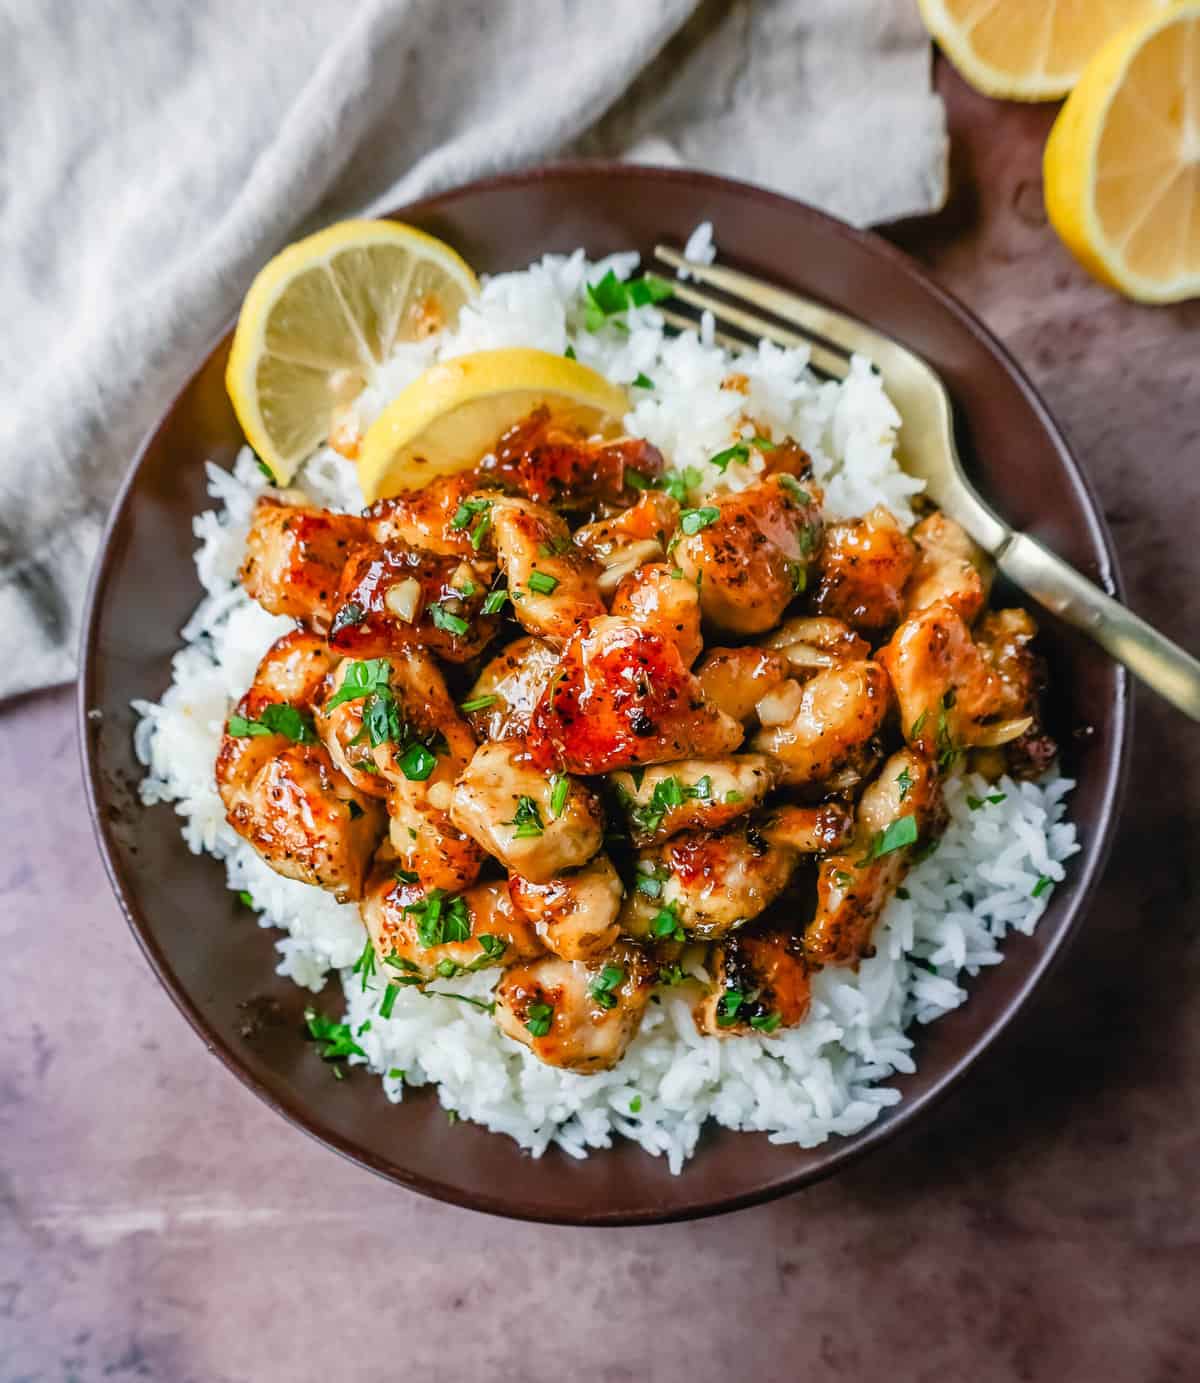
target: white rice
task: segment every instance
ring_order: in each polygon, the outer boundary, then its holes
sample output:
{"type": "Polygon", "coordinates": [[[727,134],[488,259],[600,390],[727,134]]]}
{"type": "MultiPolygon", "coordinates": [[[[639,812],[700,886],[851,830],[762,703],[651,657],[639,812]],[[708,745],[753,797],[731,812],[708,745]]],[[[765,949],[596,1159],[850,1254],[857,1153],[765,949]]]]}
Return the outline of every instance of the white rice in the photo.
{"type": "MultiPolygon", "coordinates": [[[[350,973],[366,937],[356,907],[274,873],[227,824],[212,774],[223,723],[269,645],[292,625],[249,601],[235,580],[252,507],[265,482],[247,448],[231,473],[209,466],[209,488],[217,506],[195,519],[198,575],[207,594],[188,624],[161,703],[137,702],[136,750],[148,773],[140,788],[144,803],[173,802],[189,848],[224,859],[229,887],[251,895],[261,926],[280,929],[278,972],[317,992],[331,969],[340,971],[348,1021],[389,1099],[400,1102],[407,1086],[435,1083],[445,1108],[508,1135],[538,1156],[552,1143],[579,1158],[621,1133],[680,1171],[707,1120],[807,1147],[863,1128],[901,1096],[883,1082],[914,1067],[908,1026],[933,1020],[966,1000],[962,980],[1003,959],[999,943],[1010,929],[1032,933],[1076,843],[1074,827],[1062,817],[1070,780],[1053,776],[1039,784],[953,779],[946,787],[951,823],[936,852],[912,872],[875,934],[876,954],[857,970],[825,970],[814,978],[812,1011],[803,1025],[770,1038],[714,1039],[697,1034],[686,997],[664,989],[616,1071],[585,1077],[547,1067],[500,1033],[486,1013],[455,999],[403,989],[388,1020],[378,1014],[383,986],[350,973]],[[1003,800],[970,809],[967,799],[1003,793],[1003,800]]],[[[358,403],[364,425],[432,360],[511,344],[566,351],[624,385],[646,374],[654,390],[636,389],[626,428],[661,448],[675,468],[694,466],[700,477],[691,497],[748,485],[763,468],[757,449],[722,475],[707,459],[741,436],[791,434],[810,453],[832,517],[858,515],[883,502],[906,524],[914,519],[908,501],[922,486],[899,470],[893,453],[898,416],[868,362],[857,358],[844,384],[820,382],[806,370],[807,352],[761,344],[732,358],[712,343],[712,321],[696,336],[667,337],[654,307],[630,310],[627,331],[583,329],[583,289],[611,268],[625,278],[637,267],[635,254],[589,264],[581,251],[489,280],[451,333],[402,349],[358,403]],[[746,376],[746,393],[720,387],[732,371],[746,376]]],[[[311,459],[296,482],[317,503],[347,509],[361,506],[352,466],[329,449],[311,459]]],[[[497,972],[483,972],[437,988],[485,998],[497,972]]],[[[700,226],[688,244],[689,259],[712,260],[711,226],[700,226]]]]}

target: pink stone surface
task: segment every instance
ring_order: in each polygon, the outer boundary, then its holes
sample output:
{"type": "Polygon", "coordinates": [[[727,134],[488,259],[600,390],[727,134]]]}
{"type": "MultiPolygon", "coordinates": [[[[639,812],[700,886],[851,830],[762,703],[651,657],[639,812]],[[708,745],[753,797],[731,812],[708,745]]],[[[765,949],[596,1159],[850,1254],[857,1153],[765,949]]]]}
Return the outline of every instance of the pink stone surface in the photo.
{"type": "MultiPolygon", "coordinates": [[[[1128,806],[1101,895],[1076,945],[1027,1014],[962,1089],[909,1135],[835,1180],[773,1205],[698,1224],[636,1230],[563,1230],[502,1222],[436,1204],[387,1186],[304,1138],[252,1097],[203,1050],[149,972],[111,897],[91,836],[79,781],[71,693],[63,690],[7,706],[0,717],[0,919],[5,981],[0,1031],[0,1383],[149,1379],[180,1383],[422,1379],[423,1383],[683,1380],[1033,1380],[1037,1383],[1184,1383],[1200,1376],[1200,960],[1197,921],[1200,734],[1181,717],[1142,692],[1128,806]]],[[[1196,380],[1200,303],[1154,311],[1118,301],[1075,268],[1042,219],[1037,160],[1051,112],[985,103],[942,69],[955,143],[956,198],[935,225],[899,236],[996,329],[1035,378],[1099,487],[1122,556],[1132,604],[1193,650],[1200,646],[1200,392],[1196,380]]]]}

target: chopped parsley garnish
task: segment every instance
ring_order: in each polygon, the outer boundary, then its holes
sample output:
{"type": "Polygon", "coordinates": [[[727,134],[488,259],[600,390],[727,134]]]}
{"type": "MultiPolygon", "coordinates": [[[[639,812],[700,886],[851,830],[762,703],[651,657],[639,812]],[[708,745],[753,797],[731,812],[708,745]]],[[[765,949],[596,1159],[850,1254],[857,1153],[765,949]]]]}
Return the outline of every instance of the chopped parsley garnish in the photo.
{"type": "Polygon", "coordinates": [[[913,779],[906,765],[897,777],[896,782],[900,789],[900,801],[904,801],[913,785],[913,779]]]}
{"type": "Polygon", "coordinates": [[[895,851],[915,843],[918,838],[918,829],[915,817],[910,815],[898,818],[874,836],[866,854],[858,864],[865,865],[895,851]]]}
{"type": "Polygon", "coordinates": [[[459,531],[469,528],[478,515],[486,514],[490,511],[491,501],[484,499],[465,499],[459,505],[451,521],[450,528],[459,531]]]}
{"type": "Polygon", "coordinates": [[[737,443],[725,449],[710,457],[710,463],[723,473],[731,462],[736,461],[743,463],[748,461],[750,453],[749,446],[745,443],[737,443]]]}
{"type": "Polygon", "coordinates": [[[361,624],[366,619],[366,609],[357,601],[348,601],[335,612],[330,629],[330,634],[334,635],[343,629],[361,624]]]}
{"type": "Polygon", "coordinates": [[[921,713],[913,723],[910,730],[909,738],[914,740],[919,736],[924,725],[928,717],[928,710],[921,713]]]}
{"type": "Polygon", "coordinates": [[[351,1055],[366,1055],[354,1040],[349,1024],[335,1022],[309,1006],[303,1012],[310,1038],[323,1045],[322,1060],[335,1061],[351,1055]]]}
{"type": "Polygon", "coordinates": [[[565,358],[572,360],[577,358],[573,345],[568,344],[564,353],[565,358]]]}
{"type": "Polygon", "coordinates": [[[791,474],[781,473],[778,477],[779,483],[800,503],[807,506],[812,504],[812,496],[791,474]]]}
{"type": "Polygon", "coordinates": [[[315,743],[317,738],[310,716],[287,703],[272,703],[263,707],[258,719],[250,719],[238,714],[230,715],[228,723],[229,735],[240,738],[279,734],[296,743],[315,743]]]}
{"type": "Polygon", "coordinates": [[[633,387],[649,390],[653,390],[655,387],[654,382],[642,372],[640,371],[633,382],[633,387]]]}
{"type": "Polygon", "coordinates": [[[406,728],[389,681],[391,668],[387,658],[351,662],[340,686],[325,704],[325,714],[345,703],[362,699],[362,729],[350,743],[357,743],[366,737],[373,748],[386,743],[400,743],[406,736],[406,728]]]}
{"type": "Polygon", "coordinates": [[[488,593],[483,603],[482,612],[486,615],[497,614],[509,598],[509,591],[505,588],[499,588],[488,593]]]}
{"type": "Polygon", "coordinates": [[[849,886],[853,881],[853,876],[846,871],[836,870],[833,876],[835,881],[838,886],[844,888],[849,886]]]}
{"type": "Polygon", "coordinates": [[[360,955],[354,964],[353,973],[361,975],[361,991],[365,992],[368,979],[374,974],[376,966],[376,957],[373,942],[368,938],[360,955]]]}
{"type": "Polygon", "coordinates": [[[683,983],[690,977],[678,963],[658,968],[657,983],[670,987],[683,983]]]}
{"type": "Polygon", "coordinates": [[[588,994],[604,1009],[609,1010],[615,1007],[618,1001],[614,991],[625,978],[624,968],[616,965],[605,965],[600,974],[589,985],[588,994]]]}
{"type": "Polygon", "coordinates": [[[661,489],[680,504],[686,503],[689,492],[700,484],[702,477],[700,472],[696,467],[688,466],[680,470],[667,470],[659,479],[657,488],[661,489]]]}
{"type": "Polygon", "coordinates": [[[998,794],[991,794],[982,799],[972,795],[967,795],[966,802],[971,811],[976,811],[982,808],[986,804],[1000,804],[1006,800],[1006,794],[1000,793],[998,794]]]}
{"type": "Polygon", "coordinates": [[[650,480],[636,470],[627,468],[624,473],[624,480],[627,487],[638,491],[643,491],[652,488],[650,480]]]}
{"type": "Polygon", "coordinates": [[[397,866],[393,872],[393,877],[399,882],[407,884],[418,883],[419,877],[416,872],[397,866]]]}
{"type": "Polygon", "coordinates": [[[389,982],[386,986],[383,998],[380,1005],[379,1013],[382,1018],[387,1019],[391,1017],[392,1012],[396,998],[399,992],[399,988],[395,983],[389,982]]]}
{"type": "Polygon", "coordinates": [[[405,906],[404,915],[416,917],[417,938],[423,948],[427,949],[444,944],[466,941],[471,935],[470,914],[465,900],[457,895],[450,897],[442,889],[433,889],[422,900],[405,906]]]}
{"type": "Polygon", "coordinates": [[[719,510],[714,506],[705,506],[700,508],[684,510],[681,514],[680,521],[680,526],[683,532],[688,535],[693,535],[717,521],[719,517],[719,510]]]}
{"type": "Polygon", "coordinates": [[[956,697],[955,689],[951,688],[944,694],[938,710],[936,734],[936,745],[938,750],[937,763],[940,772],[947,772],[962,752],[961,748],[953,744],[950,732],[947,712],[954,706],[956,697]]]}
{"type": "Polygon", "coordinates": [[[735,804],[744,801],[744,794],[736,790],[730,790],[726,792],[724,800],[726,804],[735,804]]]}
{"type": "Polygon", "coordinates": [[[640,1113],[642,1106],[642,1098],[640,1094],[634,1096],[630,1101],[628,1106],[630,1113],[635,1114],[640,1113]]]}
{"type": "Polygon", "coordinates": [[[540,1002],[528,1005],[526,1012],[525,1026],[533,1037],[545,1037],[550,1031],[554,1011],[551,1005],[540,1002]]]}
{"type": "Polygon", "coordinates": [[[757,1031],[770,1034],[775,1031],[782,1022],[782,1015],[776,1011],[751,1017],[749,1021],[750,1027],[757,1031]]]}
{"type": "Polygon", "coordinates": [[[712,800],[711,776],[705,774],[693,787],[684,786],[676,776],[670,776],[659,780],[655,785],[648,803],[633,808],[630,813],[631,818],[640,831],[651,835],[657,831],[669,810],[682,805],[688,799],[698,799],[707,802],[712,800]]]}
{"type": "Polygon", "coordinates": [[[405,749],[398,761],[400,769],[408,781],[422,782],[428,779],[436,766],[436,755],[421,742],[414,742],[405,749]]]}
{"type": "Polygon", "coordinates": [[[393,951],[385,959],[386,964],[395,968],[401,969],[409,973],[419,972],[419,968],[413,961],[397,952],[393,951]]]}
{"type": "Polygon", "coordinates": [[[457,636],[464,636],[469,632],[470,626],[468,621],[460,616],[449,611],[441,604],[431,604],[428,610],[435,627],[457,636]]]}
{"type": "Polygon", "coordinates": [[[539,570],[535,570],[530,573],[527,584],[530,590],[538,594],[547,595],[552,594],[559,584],[558,578],[539,570]]]}
{"type": "Polygon", "coordinates": [[[474,583],[467,578],[462,585],[455,587],[464,598],[468,598],[474,595],[477,589],[474,583]]]}
{"type": "Polygon", "coordinates": [[[243,905],[249,909],[253,910],[257,910],[252,896],[248,890],[241,890],[238,894],[238,898],[243,905]]]}
{"type": "Polygon", "coordinates": [[[764,452],[776,449],[777,444],[767,438],[760,435],[755,435],[751,440],[751,444],[760,451],[764,452]]]}
{"type": "Polygon", "coordinates": [[[662,882],[654,876],[639,873],[635,883],[636,890],[651,898],[658,898],[662,892],[662,882]]]}
{"type": "Polygon", "coordinates": [[[651,933],[657,939],[669,939],[677,941],[685,941],[685,935],[679,921],[676,906],[672,903],[668,903],[658,912],[651,922],[651,933]]]}
{"type": "Polygon", "coordinates": [[[788,562],[787,567],[794,595],[804,594],[808,584],[808,570],[802,562],[788,562]]]}
{"type": "Polygon", "coordinates": [[[747,997],[740,991],[732,989],[725,991],[719,998],[716,1008],[716,1022],[719,1027],[730,1027],[736,1023],[738,1013],[747,997]]]}
{"type": "Polygon", "coordinates": [[[598,282],[585,284],[586,294],[585,327],[590,332],[598,331],[606,322],[612,320],[614,325],[627,329],[624,321],[614,321],[631,307],[654,304],[671,296],[673,289],[669,282],[657,276],[648,274],[622,282],[611,268],[598,282]]]}
{"type": "Polygon", "coordinates": [[[406,1079],[406,1071],[402,1068],[390,1068],[387,1073],[388,1079],[398,1079],[402,1081],[406,1079]]]}
{"type": "Polygon", "coordinates": [[[508,943],[504,938],[487,933],[479,935],[476,939],[484,952],[486,957],[490,959],[499,956],[507,949],[508,943]]]}
{"type": "Polygon", "coordinates": [[[1038,879],[1031,891],[1031,897],[1038,898],[1042,896],[1053,884],[1053,880],[1048,876],[1042,875],[1038,879]]]}
{"type": "Polygon", "coordinates": [[[544,832],[544,825],[538,805],[532,797],[525,795],[519,795],[513,819],[500,824],[514,827],[514,839],[528,839],[542,836],[544,832]]]}
{"type": "Polygon", "coordinates": [[[550,779],[551,787],[550,810],[551,819],[558,819],[562,814],[565,807],[570,788],[570,780],[567,774],[555,774],[550,779]]]}
{"type": "Polygon", "coordinates": [[[473,712],[485,709],[493,705],[499,699],[497,694],[482,694],[461,703],[461,709],[465,712],[473,712]]]}

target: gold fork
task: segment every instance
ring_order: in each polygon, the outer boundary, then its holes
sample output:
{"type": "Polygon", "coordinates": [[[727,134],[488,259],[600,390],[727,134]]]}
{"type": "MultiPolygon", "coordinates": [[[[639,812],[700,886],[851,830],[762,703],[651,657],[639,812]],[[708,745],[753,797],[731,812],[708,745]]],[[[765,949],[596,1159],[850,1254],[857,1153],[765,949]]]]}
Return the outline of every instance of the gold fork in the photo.
{"type": "MultiPolygon", "coordinates": [[[[1200,663],[1033,538],[1013,530],[981,499],[967,479],[955,446],[952,403],[945,386],[931,367],[905,347],[856,320],[816,302],[724,266],[692,263],[672,248],[660,245],[654,250],[658,260],[739,301],[727,302],[676,280],[672,285],[675,299],[711,313],[718,324],[789,347],[809,346],[814,369],[834,379],[845,378],[852,355],[863,354],[880,370],[886,391],[903,419],[899,445],[900,460],[906,471],[925,481],[927,495],[992,555],[999,569],[1039,603],[1085,633],[1154,690],[1192,718],[1200,721],[1200,663]],[[749,308],[760,308],[778,320],[769,320],[749,308]]],[[[666,323],[679,330],[697,330],[695,319],[663,307],[666,323]]],[[[716,338],[723,344],[741,347],[747,343],[722,333],[716,338]]]]}

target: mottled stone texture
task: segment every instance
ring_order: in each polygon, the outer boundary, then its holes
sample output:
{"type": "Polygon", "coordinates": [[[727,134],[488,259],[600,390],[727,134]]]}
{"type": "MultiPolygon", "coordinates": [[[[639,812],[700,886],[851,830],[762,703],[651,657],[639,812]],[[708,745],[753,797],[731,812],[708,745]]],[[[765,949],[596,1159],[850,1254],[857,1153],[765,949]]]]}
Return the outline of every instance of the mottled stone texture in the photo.
{"type": "MultiPolygon", "coordinates": [[[[1139,694],[1136,752],[1124,822],[1102,893],[1075,947],[1016,1030],[953,1098],[910,1135],[837,1179],[783,1202],[706,1223],[639,1230],[557,1230],[481,1218],[394,1190],[306,1140],[261,1105],[205,1054],[153,979],[111,899],[90,835],[78,781],[71,698],[64,690],[9,707],[0,723],[0,925],[7,982],[0,1020],[0,1383],[146,1379],[202,1383],[327,1379],[561,1383],[565,1380],[1033,1380],[1055,1383],[1165,1383],[1200,1378],[1200,1135],[1200,986],[1196,917],[1200,744],[1195,728],[1148,695],[1139,694]]],[[[957,198],[932,230],[898,235],[1003,336],[1040,386],[1097,483],[1120,548],[1132,603],[1189,646],[1200,647],[1200,394],[1196,382],[1200,303],[1163,311],[1126,305],[1086,279],[1058,245],[1042,218],[1037,161],[1051,112],[986,103],[942,71],[955,140],[957,198]]]]}

